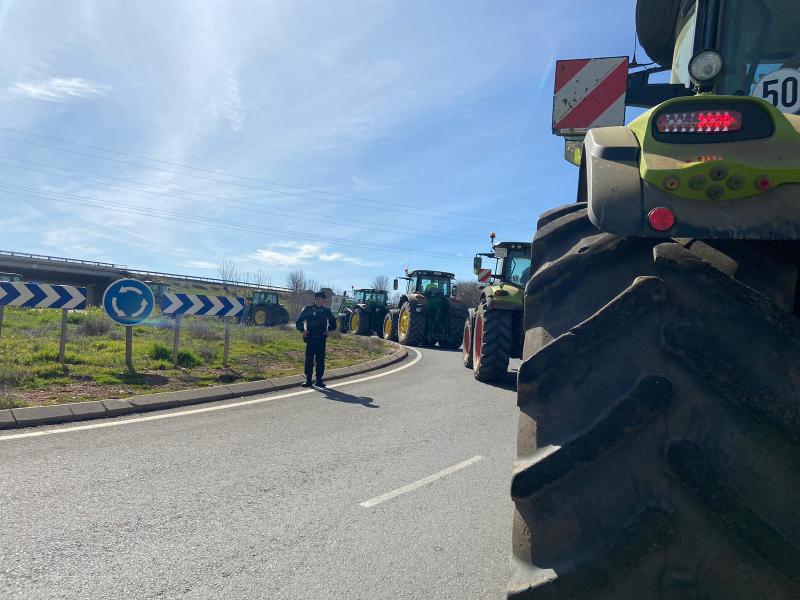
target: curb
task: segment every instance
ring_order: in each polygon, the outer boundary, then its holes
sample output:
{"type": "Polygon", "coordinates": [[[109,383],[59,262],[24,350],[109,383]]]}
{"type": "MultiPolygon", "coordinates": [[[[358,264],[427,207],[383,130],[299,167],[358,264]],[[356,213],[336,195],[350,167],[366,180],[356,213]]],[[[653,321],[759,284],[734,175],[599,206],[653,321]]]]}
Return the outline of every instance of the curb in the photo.
{"type": "MultiPolygon", "coordinates": [[[[0,409],[0,430],[20,428],[112,417],[229,399],[287,389],[298,386],[306,380],[303,375],[292,376],[234,384],[135,396],[123,399],[113,399],[24,408],[0,409]]],[[[408,353],[405,347],[394,342],[386,342],[395,347],[393,353],[385,357],[367,362],[326,371],[325,380],[335,380],[376,370],[396,363],[406,358],[408,353]]]]}

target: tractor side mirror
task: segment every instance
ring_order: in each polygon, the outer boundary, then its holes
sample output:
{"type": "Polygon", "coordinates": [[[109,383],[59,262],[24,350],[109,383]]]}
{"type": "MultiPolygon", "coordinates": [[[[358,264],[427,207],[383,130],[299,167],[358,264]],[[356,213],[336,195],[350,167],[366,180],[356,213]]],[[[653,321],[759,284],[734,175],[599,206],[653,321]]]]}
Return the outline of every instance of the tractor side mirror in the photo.
{"type": "Polygon", "coordinates": [[[476,274],[481,270],[482,266],[482,257],[478,256],[475,256],[473,260],[473,269],[476,274]]]}
{"type": "Polygon", "coordinates": [[[458,289],[458,285],[453,285],[451,294],[453,298],[456,298],[457,296],[458,289]]]}
{"type": "Polygon", "coordinates": [[[393,281],[393,290],[397,291],[399,287],[398,284],[398,280],[396,277],[393,281]]]}

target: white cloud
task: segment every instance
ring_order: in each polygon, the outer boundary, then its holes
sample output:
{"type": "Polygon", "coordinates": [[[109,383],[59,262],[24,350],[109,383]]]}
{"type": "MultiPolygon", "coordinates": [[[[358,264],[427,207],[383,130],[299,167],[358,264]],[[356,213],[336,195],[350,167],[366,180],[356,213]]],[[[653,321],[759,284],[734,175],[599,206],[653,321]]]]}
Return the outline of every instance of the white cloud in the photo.
{"type": "Polygon", "coordinates": [[[191,268],[203,269],[210,270],[218,268],[218,264],[213,262],[198,260],[191,260],[184,263],[184,266],[191,268]]]}
{"type": "Polygon", "coordinates": [[[324,252],[324,246],[317,244],[301,244],[290,242],[278,242],[265,249],[258,249],[253,257],[257,261],[265,263],[270,266],[283,267],[292,267],[304,265],[318,261],[329,263],[339,262],[367,266],[372,265],[359,257],[349,256],[339,252],[324,252]]]}
{"type": "Polygon", "coordinates": [[[319,260],[326,262],[342,262],[349,263],[361,266],[375,266],[375,263],[367,262],[360,258],[347,256],[339,252],[334,252],[330,253],[320,253],[318,256],[319,260]]]}
{"type": "Polygon", "coordinates": [[[17,82],[10,88],[11,92],[18,95],[27,96],[34,99],[55,102],[64,102],[74,98],[83,99],[99,96],[106,96],[111,89],[107,86],[80,78],[52,78],[38,83],[28,82],[17,82]]]}

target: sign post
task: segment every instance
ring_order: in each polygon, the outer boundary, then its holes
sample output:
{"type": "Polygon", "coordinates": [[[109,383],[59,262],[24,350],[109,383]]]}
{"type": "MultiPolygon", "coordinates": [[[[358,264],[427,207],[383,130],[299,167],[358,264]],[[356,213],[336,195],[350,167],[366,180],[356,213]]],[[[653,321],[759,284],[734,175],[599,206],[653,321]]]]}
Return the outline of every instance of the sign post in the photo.
{"type": "Polygon", "coordinates": [[[227,368],[228,364],[230,333],[230,326],[229,317],[236,317],[244,311],[246,299],[237,297],[196,295],[169,292],[164,294],[161,300],[161,313],[167,315],[172,315],[176,316],[175,329],[175,334],[173,346],[173,366],[177,367],[177,358],[179,347],[179,336],[181,317],[185,315],[202,316],[213,316],[225,319],[225,333],[223,366],[227,368]]]}
{"type": "Polygon", "coordinates": [[[173,368],[177,368],[179,346],[180,332],[182,319],[182,315],[177,315],[174,322],[174,331],[173,350],[172,354],[173,362],[173,368]]]}
{"type": "Polygon", "coordinates": [[[229,347],[230,335],[230,320],[227,318],[225,318],[225,334],[224,341],[223,364],[223,368],[228,368],[229,347]]]}
{"type": "Polygon", "coordinates": [[[145,321],[151,314],[155,305],[155,300],[152,292],[148,286],[142,282],[134,279],[120,279],[108,286],[103,295],[102,305],[110,320],[126,327],[126,365],[129,371],[134,371],[132,355],[132,327],[145,321]]]}
{"type": "Polygon", "coordinates": [[[62,311],[59,351],[58,361],[63,365],[65,361],[65,350],[67,338],[68,310],[62,308],[62,311]]]}

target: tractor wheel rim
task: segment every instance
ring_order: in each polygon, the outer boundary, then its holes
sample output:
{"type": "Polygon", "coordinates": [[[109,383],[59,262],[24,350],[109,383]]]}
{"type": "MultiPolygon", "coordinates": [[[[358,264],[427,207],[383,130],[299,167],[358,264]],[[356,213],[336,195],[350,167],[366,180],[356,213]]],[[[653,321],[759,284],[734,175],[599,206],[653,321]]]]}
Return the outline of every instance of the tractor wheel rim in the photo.
{"type": "Polygon", "coordinates": [[[483,325],[483,319],[482,315],[476,318],[474,337],[474,347],[478,350],[473,352],[473,360],[476,368],[479,368],[482,351],[483,325]]]}
{"type": "Polygon", "coordinates": [[[406,311],[402,313],[401,312],[398,328],[400,334],[405,336],[408,332],[409,329],[410,317],[407,311],[406,311]]]}
{"type": "Polygon", "coordinates": [[[391,334],[391,317],[387,316],[384,321],[384,326],[383,328],[384,332],[384,336],[388,338],[391,334]]]}
{"type": "Polygon", "coordinates": [[[471,351],[470,344],[470,336],[469,325],[465,325],[463,337],[463,354],[466,360],[469,356],[471,351]]]}
{"type": "Polygon", "coordinates": [[[358,330],[359,326],[360,317],[358,314],[354,314],[351,318],[351,329],[354,330],[358,330]]]}
{"type": "Polygon", "coordinates": [[[264,325],[266,321],[266,312],[262,310],[263,311],[256,311],[255,315],[254,316],[254,320],[257,325],[264,325]]]}

